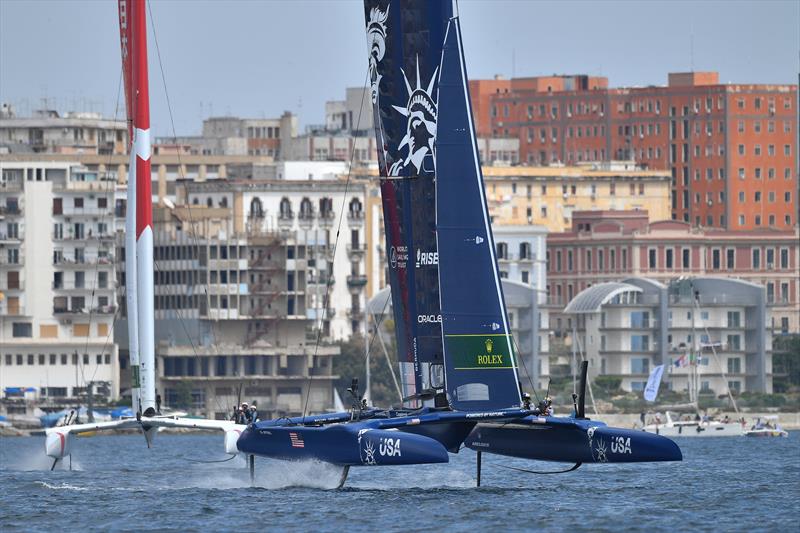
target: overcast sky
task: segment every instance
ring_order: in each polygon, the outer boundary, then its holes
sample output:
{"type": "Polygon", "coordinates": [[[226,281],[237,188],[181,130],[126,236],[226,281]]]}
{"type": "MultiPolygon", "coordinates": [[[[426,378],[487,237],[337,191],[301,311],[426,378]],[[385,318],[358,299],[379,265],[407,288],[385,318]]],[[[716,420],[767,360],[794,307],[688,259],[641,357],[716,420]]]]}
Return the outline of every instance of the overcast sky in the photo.
{"type": "MultiPolygon", "coordinates": [[[[459,4],[469,76],[474,79],[501,74],[508,77],[560,73],[584,73],[608,76],[611,86],[665,84],[668,71],[717,70],[723,82],[760,83],[797,83],[800,52],[800,1],[696,1],[548,2],[460,0],[459,4]]],[[[301,125],[324,122],[324,101],[343,98],[345,86],[363,86],[367,67],[362,1],[151,0],[154,23],[178,134],[199,133],[202,118],[212,115],[276,116],[288,109],[300,115],[301,125]]],[[[22,114],[42,106],[42,97],[59,110],[92,110],[115,115],[120,65],[116,0],[0,0],[0,101],[13,103],[22,114]]],[[[172,134],[151,25],[149,34],[152,123],[156,135],[172,134]]]]}

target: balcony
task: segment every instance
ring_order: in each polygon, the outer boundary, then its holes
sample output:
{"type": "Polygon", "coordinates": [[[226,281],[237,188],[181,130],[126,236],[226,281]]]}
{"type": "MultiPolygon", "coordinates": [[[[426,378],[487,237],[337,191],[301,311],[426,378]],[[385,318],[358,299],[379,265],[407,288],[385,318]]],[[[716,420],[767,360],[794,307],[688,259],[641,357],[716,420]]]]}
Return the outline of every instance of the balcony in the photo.
{"type": "Polygon", "coordinates": [[[107,256],[105,257],[82,259],[71,259],[64,257],[60,257],[54,258],[53,265],[64,268],[75,267],[80,267],[100,265],[104,265],[113,266],[113,256],[107,256]]]}
{"type": "Polygon", "coordinates": [[[10,234],[4,233],[0,233],[0,242],[21,242],[24,237],[22,233],[16,233],[10,234]]]}
{"type": "Polygon", "coordinates": [[[293,211],[290,210],[286,211],[280,211],[278,218],[278,222],[279,226],[285,227],[292,226],[294,219],[294,215],[293,211]]]}
{"type": "Polygon", "coordinates": [[[18,257],[11,261],[9,261],[8,255],[0,255],[0,268],[12,268],[17,269],[22,268],[23,264],[24,264],[23,257],[18,257]]]}
{"type": "Polygon", "coordinates": [[[16,205],[6,205],[4,206],[0,206],[0,216],[18,216],[22,214],[20,207],[16,205]]]}
{"type": "Polygon", "coordinates": [[[116,313],[117,309],[116,305],[107,305],[103,306],[97,306],[90,309],[90,313],[95,314],[110,314],[112,315],[116,313]]]}
{"type": "Polygon", "coordinates": [[[364,317],[364,310],[359,307],[354,307],[356,308],[351,308],[347,310],[347,315],[350,320],[362,320],[364,317]]]}
{"type": "Polygon", "coordinates": [[[365,286],[367,282],[367,276],[359,274],[357,275],[351,275],[347,276],[347,281],[348,287],[354,288],[361,287],[365,286]]]}
{"type": "Polygon", "coordinates": [[[321,275],[323,276],[309,276],[307,282],[307,286],[315,285],[319,285],[324,287],[328,285],[328,284],[333,285],[335,282],[335,278],[333,275],[327,276],[321,275]]]}
{"type": "Polygon", "coordinates": [[[366,253],[366,245],[362,243],[351,243],[347,244],[348,255],[352,258],[350,259],[361,257],[366,253]]]}
{"type": "Polygon", "coordinates": [[[359,210],[360,211],[349,210],[347,217],[349,223],[353,225],[358,225],[363,224],[364,220],[364,212],[359,210]]]}
{"type": "Polygon", "coordinates": [[[53,233],[53,240],[58,241],[69,241],[76,240],[80,241],[97,240],[116,240],[116,233],[95,233],[91,231],[75,235],[71,230],[68,234],[58,233],[53,233]]]}

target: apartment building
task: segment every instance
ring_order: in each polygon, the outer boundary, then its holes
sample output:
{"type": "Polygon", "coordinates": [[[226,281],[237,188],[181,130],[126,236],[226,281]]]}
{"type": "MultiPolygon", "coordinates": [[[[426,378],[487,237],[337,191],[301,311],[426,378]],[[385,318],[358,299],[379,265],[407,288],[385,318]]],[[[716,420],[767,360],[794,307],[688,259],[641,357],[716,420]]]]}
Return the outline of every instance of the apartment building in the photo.
{"type": "Polygon", "coordinates": [[[669,173],[662,171],[643,170],[630,163],[622,162],[585,165],[573,167],[484,166],[483,171],[490,214],[495,225],[517,225],[534,224],[546,227],[548,232],[561,232],[571,227],[573,212],[587,210],[639,210],[648,212],[654,221],[669,217],[669,173]]]}
{"type": "Polygon", "coordinates": [[[665,284],[648,278],[630,278],[617,282],[600,283],[583,290],[567,305],[565,312],[574,318],[574,333],[581,351],[590,363],[590,376],[607,375],[621,378],[621,387],[628,391],[643,391],[653,366],[664,364],[663,386],[676,391],[687,391],[695,373],[699,394],[725,394],[729,389],[733,392],[772,392],[772,337],[770,329],[766,327],[766,292],[763,286],[740,280],[711,277],[689,277],[665,284]]]}
{"type": "Polygon", "coordinates": [[[69,112],[62,115],[56,110],[37,110],[29,117],[19,117],[8,103],[0,106],[0,153],[10,153],[85,154],[126,154],[128,145],[128,130],[124,119],[117,120],[106,118],[97,113],[77,112],[69,112]]]}
{"type": "Polygon", "coordinates": [[[285,258],[290,272],[286,281],[296,287],[296,296],[286,300],[294,314],[317,318],[325,311],[330,320],[328,334],[335,339],[344,339],[363,328],[368,268],[377,258],[379,252],[374,243],[367,241],[369,225],[376,223],[365,208],[367,187],[364,183],[338,180],[283,180],[186,183],[186,202],[192,206],[232,207],[233,211],[233,229],[235,233],[253,232],[277,235],[290,240],[285,258]]]}
{"type": "MultiPolygon", "coordinates": [[[[154,220],[154,263],[157,388],[161,391],[166,406],[175,406],[191,397],[191,409],[212,418],[225,419],[238,401],[257,402],[261,415],[269,417],[300,414],[308,397],[308,408],[317,412],[330,408],[333,401],[332,359],[340,350],[331,345],[327,333],[318,336],[319,327],[329,332],[331,313],[325,316],[305,307],[305,271],[293,257],[296,251],[295,236],[266,230],[252,225],[236,231],[232,207],[208,207],[198,205],[156,208],[154,220]]],[[[124,319],[117,323],[116,338],[122,349],[122,381],[128,383],[127,350],[127,326],[124,319]]],[[[123,266],[119,264],[120,288],[124,283],[123,266]]],[[[120,295],[124,317],[124,301],[120,295]]]]}
{"type": "Polygon", "coordinates": [[[154,153],[158,153],[155,147],[162,147],[160,151],[196,155],[237,156],[262,156],[277,160],[283,158],[283,150],[291,139],[297,136],[298,117],[287,111],[280,118],[244,118],[228,116],[207,117],[203,122],[201,135],[157,137],[154,144],[154,153]]]}
{"type": "MultiPolygon", "coordinates": [[[[693,228],[687,223],[670,220],[650,222],[645,211],[587,211],[575,213],[570,231],[559,233],[551,233],[547,236],[548,292],[551,301],[566,303],[583,290],[600,282],[618,280],[633,276],[647,277],[665,284],[681,276],[716,276],[736,278],[764,286],[769,327],[777,333],[795,333],[800,331],[800,229],[782,230],[765,228],[747,231],[732,231],[715,228],[693,228]]],[[[551,325],[555,331],[564,331],[567,323],[555,308],[550,314],[555,321],[551,325]]]]}
{"type": "Polygon", "coordinates": [[[667,86],[608,88],[608,78],[577,75],[485,80],[472,80],[470,87],[479,135],[516,138],[520,141],[520,162],[529,165],[573,164],[621,159],[632,160],[646,168],[670,172],[671,218],[703,226],[742,230],[770,227],[790,230],[797,222],[797,85],[741,84],[721,84],[717,72],[669,73],[667,86]]]}
{"type": "Polygon", "coordinates": [[[18,162],[0,161],[0,389],[5,399],[22,399],[19,392],[26,390],[42,402],[61,403],[84,398],[91,383],[95,395],[109,399],[119,397],[118,349],[111,335],[116,311],[114,264],[116,232],[123,226],[116,207],[125,194],[112,175],[98,173],[72,163],[18,162]]]}

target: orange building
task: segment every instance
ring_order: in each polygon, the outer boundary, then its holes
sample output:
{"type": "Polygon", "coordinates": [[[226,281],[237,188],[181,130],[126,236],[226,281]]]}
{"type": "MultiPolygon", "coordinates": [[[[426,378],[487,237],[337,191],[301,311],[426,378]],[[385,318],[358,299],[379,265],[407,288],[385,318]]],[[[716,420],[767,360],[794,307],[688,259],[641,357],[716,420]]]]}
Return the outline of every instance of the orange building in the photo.
{"type": "Polygon", "coordinates": [[[520,138],[520,162],[530,165],[566,164],[617,159],[631,159],[643,166],[658,170],[669,170],[672,175],[672,217],[695,225],[740,230],[768,227],[787,229],[797,224],[797,85],[720,84],[717,72],[669,73],[668,85],[630,88],[608,88],[607,78],[578,75],[486,80],[474,80],[470,87],[479,135],[520,138]]]}

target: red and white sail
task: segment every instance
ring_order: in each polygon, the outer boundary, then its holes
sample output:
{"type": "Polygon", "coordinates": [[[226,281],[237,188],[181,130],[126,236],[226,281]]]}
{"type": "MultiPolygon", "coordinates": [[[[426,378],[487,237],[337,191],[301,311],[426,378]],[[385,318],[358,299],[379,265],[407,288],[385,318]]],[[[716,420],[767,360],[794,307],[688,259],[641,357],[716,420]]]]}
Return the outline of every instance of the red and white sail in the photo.
{"type": "Polygon", "coordinates": [[[153,279],[153,243],[150,157],[151,153],[145,0],[118,0],[119,10],[121,48],[131,155],[128,178],[125,245],[126,255],[126,295],[132,386],[132,397],[134,410],[148,416],[155,414],[154,298],[153,279]]]}

